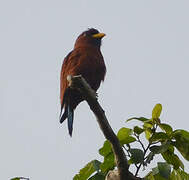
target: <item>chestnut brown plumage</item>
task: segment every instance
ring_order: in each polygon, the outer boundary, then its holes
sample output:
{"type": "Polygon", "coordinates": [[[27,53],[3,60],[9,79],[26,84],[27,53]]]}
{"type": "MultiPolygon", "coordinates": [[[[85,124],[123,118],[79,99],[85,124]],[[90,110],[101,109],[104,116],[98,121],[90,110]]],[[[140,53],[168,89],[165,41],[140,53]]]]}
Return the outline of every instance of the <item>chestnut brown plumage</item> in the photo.
{"type": "Polygon", "coordinates": [[[66,119],[68,119],[68,128],[70,136],[72,136],[73,124],[74,110],[80,102],[84,100],[82,96],[78,91],[74,89],[68,88],[67,76],[70,75],[74,76],[78,75],[82,75],[82,76],[87,82],[95,92],[96,92],[100,85],[101,81],[103,81],[105,76],[106,69],[103,57],[100,50],[101,40],[105,35],[104,33],[99,33],[99,31],[93,28],[91,28],[79,35],[75,43],[74,49],[65,57],[62,67],[61,71],[60,86],[60,97],[61,105],[60,124],[66,119]],[[64,114],[62,112],[64,108],[64,114]]]}

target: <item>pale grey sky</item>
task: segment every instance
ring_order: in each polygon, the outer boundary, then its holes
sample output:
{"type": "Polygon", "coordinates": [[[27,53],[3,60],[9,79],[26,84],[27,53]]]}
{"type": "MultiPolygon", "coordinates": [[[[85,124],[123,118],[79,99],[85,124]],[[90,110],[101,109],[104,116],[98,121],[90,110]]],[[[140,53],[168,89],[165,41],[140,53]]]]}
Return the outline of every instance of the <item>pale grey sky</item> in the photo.
{"type": "MultiPolygon", "coordinates": [[[[58,179],[69,180],[90,160],[102,158],[98,155],[98,150],[102,145],[104,138],[93,115],[90,111],[86,103],[80,104],[75,113],[73,137],[69,137],[66,123],[60,125],[58,120],[60,107],[59,102],[59,80],[60,70],[63,59],[73,47],[75,40],[80,33],[90,27],[94,27],[108,35],[103,39],[102,50],[107,67],[107,76],[99,91],[99,99],[114,130],[116,131],[123,126],[128,126],[132,124],[125,124],[125,120],[133,116],[145,116],[150,117],[153,106],[157,103],[162,103],[163,109],[161,118],[163,122],[169,123],[176,129],[180,128],[188,130],[188,118],[189,86],[188,82],[189,70],[189,0],[157,0],[103,1],[98,0],[94,1],[80,0],[75,1],[57,0],[52,1],[42,0],[8,0],[0,2],[0,69],[0,117],[1,121],[0,132],[0,178],[5,180],[17,176],[29,177],[33,180],[47,180],[58,179]]],[[[185,165],[188,170],[189,163],[185,161],[185,165]]]]}

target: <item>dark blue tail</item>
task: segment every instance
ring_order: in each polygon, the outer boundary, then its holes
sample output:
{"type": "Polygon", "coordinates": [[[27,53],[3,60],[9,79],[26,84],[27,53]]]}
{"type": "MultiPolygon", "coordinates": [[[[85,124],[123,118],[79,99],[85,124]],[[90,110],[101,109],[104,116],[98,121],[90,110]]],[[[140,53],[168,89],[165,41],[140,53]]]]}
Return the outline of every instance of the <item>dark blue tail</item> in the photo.
{"type": "Polygon", "coordinates": [[[67,115],[68,123],[68,128],[70,136],[72,136],[73,126],[74,110],[73,109],[72,110],[68,104],[68,111],[67,115]]]}
{"type": "Polygon", "coordinates": [[[64,98],[61,108],[60,119],[60,123],[63,123],[65,119],[68,119],[68,129],[70,136],[72,136],[73,126],[74,111],[73,108],[72,109],[69,102],[69,98],[64,98]],[[62,115],[63,106],[64,108],[64,112],[62,115]]]}

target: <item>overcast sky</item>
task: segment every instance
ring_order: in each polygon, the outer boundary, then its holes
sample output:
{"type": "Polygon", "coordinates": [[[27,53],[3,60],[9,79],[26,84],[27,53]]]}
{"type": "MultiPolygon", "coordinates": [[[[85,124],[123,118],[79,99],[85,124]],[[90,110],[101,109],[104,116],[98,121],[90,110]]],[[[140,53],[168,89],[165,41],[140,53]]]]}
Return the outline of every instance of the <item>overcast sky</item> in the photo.
{"type": "MultiPolygon", "coordinates": [[[[107,67],[107,73],[105,81],[99,89],[99,100],[105,111],[110,123],[115,131],[124,126],[133,127],[131,123],[126,124],[125,120],[133,116],[145,116],[150,118],[153,106],[157,103],[161,103],[163,107],[161,118],[162,122],[169,123],[176,129],[184,129],[188,131],[188,119],[189,85],[188,81],[189,71],[189,0],[160,0],[156,1],[148,0],[113,1],[61,0],[50,1],[46,0],[8,0],[0,2],[0,50],[0,117],[1,121],[0,132],[0,178],[5,180],[17,176],[29,177],[33,180],[49,180],[56,179],[69,180],[89,161],[95,159],[103,160],[98,154],[98,150],[105,140],[99,128],[94,116],[85,102],[80,104],[75,113],[73,137],[68,136],[67,123],[59,124],[59,114],[60,110],[59,97],[59,85],[60,71],[63,59],[73,47],[75,40],[80,33],[88,28],[93,27],[108,35],[103,39],[102,51],[107,67]]],[[[189,172],[189,163],[185,162],[186,168],[189,172]]]]}

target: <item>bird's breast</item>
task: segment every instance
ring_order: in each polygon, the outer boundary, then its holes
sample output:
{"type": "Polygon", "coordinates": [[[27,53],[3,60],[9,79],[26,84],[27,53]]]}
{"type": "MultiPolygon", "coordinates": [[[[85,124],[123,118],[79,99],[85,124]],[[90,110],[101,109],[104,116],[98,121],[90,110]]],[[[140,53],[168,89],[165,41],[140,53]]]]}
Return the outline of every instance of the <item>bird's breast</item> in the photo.
{"type": "Polygon", "coordinates": [[[105,76],[106,69],[103,57],[100,51],[101,50],[92,49],[88,49],[90,48],[86,49],[84,55],[83,53],[83,57],[81,56],[79,60],[80,61],[79,64],[80,68],[78,69],[81,71],[77,73],[80,74],[81,74],[89,84],[95,91],[99,88],[101,81],[104,80],[104,76],[105,76]]]}

